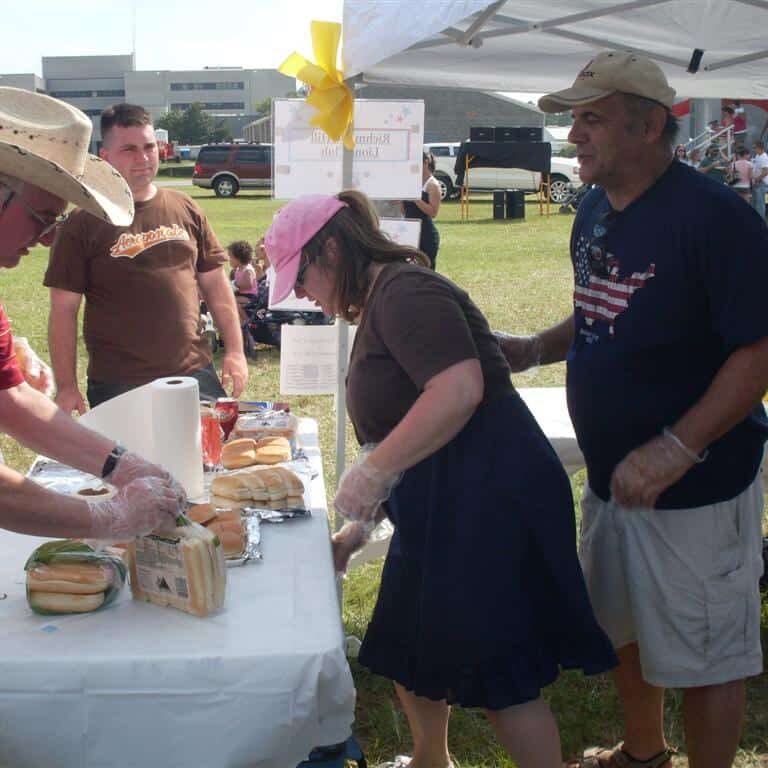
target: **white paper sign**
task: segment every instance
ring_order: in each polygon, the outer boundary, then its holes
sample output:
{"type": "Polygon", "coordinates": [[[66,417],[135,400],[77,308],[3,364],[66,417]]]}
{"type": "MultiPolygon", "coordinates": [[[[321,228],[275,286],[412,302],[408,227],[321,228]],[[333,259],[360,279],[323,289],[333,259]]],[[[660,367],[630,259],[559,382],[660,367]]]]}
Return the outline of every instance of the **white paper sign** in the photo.
{"type": "Polygon", "coordinates": [[[417,219],[385,218],[383,216],[380,220],[380,229],[388,235],[392,240],[400,245],[404,245],[418,248],[419,244],[421,227],[421,220],[417,219]]]}
{"type": "MultiPolygon", "coordinates": [[[[424,102],[419,100],[394,101],[355,99],[354,130],[355,144],[351,187],[361,190],[373,199],[415,199],[420,197],[422,184],[422,162],[424,118],[424,102]]],[[[336,194],[343,189],[342,161],[343,147],[342,142],[332,142],[321,129],[311,125],[309,121],[317,112],[303,100],[273,99],[274,143],[273,194],[276,199],[290,199],[307,194],[336,194]]]]}
{"type": "MultiPolygon", "coordinates": [[[[305,394],[335,394],[337,390],[338,346],[338,329],[336,325],[324,326],[283,325],[281,332],[280,369],[280,393],[284,395],[305,394]]],[[[349,326],[349,350],[351,350],[357,326],[349,326]]]]}

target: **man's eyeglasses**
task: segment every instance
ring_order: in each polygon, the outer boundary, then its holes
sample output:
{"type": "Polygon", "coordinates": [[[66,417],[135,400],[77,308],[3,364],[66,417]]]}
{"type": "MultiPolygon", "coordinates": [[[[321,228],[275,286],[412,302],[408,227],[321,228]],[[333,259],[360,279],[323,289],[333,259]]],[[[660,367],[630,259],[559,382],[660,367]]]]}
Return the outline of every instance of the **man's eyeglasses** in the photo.
{"type": "Polygon", "coordinates": [[[67,221],[69,217],[69,213],[57,216],[52,221],[49,217],[45,217],[33,208],[10,186],[3,184],[1,185],[10,191],[0,207],[0,212],[5,211],[9,206],[12,200],[16,200],[32,219],[40,225],[41,229],[37,236],[38,240],[42,240],[44,238],[67,221]]]}
{"type": "Polygon", "coordinates": [[[588,243],[589,263],[591,273],[597,277],[606,278],[610,277],[610,267],[608,263],[609,256],[606,249],[606,240],[610,225],[616,217],[617,212],[613,210],[609,210],[600,217],[593,227],[592,238],[588,243]]]}

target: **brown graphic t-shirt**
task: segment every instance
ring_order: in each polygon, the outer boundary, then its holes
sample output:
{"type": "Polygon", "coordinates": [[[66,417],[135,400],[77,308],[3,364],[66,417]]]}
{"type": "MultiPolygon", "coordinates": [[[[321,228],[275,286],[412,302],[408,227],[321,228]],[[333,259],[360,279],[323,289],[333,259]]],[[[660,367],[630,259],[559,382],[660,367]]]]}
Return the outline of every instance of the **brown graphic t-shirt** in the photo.
{"type": "Polygon", "coordinates": [[[431,378],[455,364],[467,359],[479,359],[484,379],[484,403],[492,402],[512,392],[509,367],[485,318],[466,293],[448,280],[429,269],[404,263],[388,265],[381,272],[366,303],[364,314],[357,331],[351,356],[347,381],[347,405],[359,444],[382,441],[407,413],[431,378]]]}
{"type": "Polygon", "coordinates": [[[209,348],[199,334],[199,300],[196,273],[222,268],[225,254],[202,211],[188,196],[173,190],[160,188],[150,201],[137,202],[135,219],[130,227],[115,227],[81,210],[77,210],[59,233],[52,248],[44,285],[85,295],[84,336],[89,355],[88,377],[97,381],[116,383],[145,383],[161,376],[180,375],[206,366],[211,360],[209,348]]]}

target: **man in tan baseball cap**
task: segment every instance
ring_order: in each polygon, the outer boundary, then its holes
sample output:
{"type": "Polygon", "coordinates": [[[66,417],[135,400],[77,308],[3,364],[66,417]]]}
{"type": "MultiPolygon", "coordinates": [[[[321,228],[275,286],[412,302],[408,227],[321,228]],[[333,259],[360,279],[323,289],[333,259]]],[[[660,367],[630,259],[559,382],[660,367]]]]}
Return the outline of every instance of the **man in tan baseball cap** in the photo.
{"type": "Polygon", "coordinates": [[[584,183],[596,185],[579,204],[570,241],[574,276],[573,313],[562,322],[535,335],[505,339],[501,344],[513,371],[567,359],[567,402],[589,477],[582,504],[580,556],[595,615],[613,643],[621,664],[613,672],[624,714],[624,741],[617,748],[596,750],[581,761],[582,768],[669,768],[671,757],[664,735],[664,688],[682,688],[687,757],[691,768],[730,768],[738,745],[745,709],[745,678],[761,672],[759,576],[762,570],[761,531],[763,500],[760,470],[768,422],[760,401],[768,385],[768,317],[763,293],[768,282],[768,230],[759,216],[729,188],[672,158],[677,125],[671,110],[675,94],[660,67],[649,58],[628,50],[597,53],[582,69],[571,87],[543,96],[538,103],[544,112],[573,111],[570,133],[584,183]]]}
{"type": "MultiPolygon", "coordinates": [[[[119,489],[115,497],[97,501],[51,492],[0,463],[0,527],[24,533],[44,536],[124,540],[160,527],[172,527],[184,500],[184,492],[165,470],[117,446],[114,441],[81,426],[43,394],[28,384],[15,349],[9,319],[0,305],[0,428],[33,450],[105,480],[119,489]]],[[[91,121],[79,109],[47,96],[13,88],[0,87],[0,267],[14,267],[35,244],[50,245],[68,203],[73,203],[105,221],[127,226],[133,219],[133,199],[127,183],[109,164],[87,153],[91,135],[91,121]]],[[[33,382],[44,389],[45,383],[38,378],[33,382]]],[[[27,362],[35,354],[27,350],[27,362]]]]}
{"type": "Polygon", "coordinates": [[[561,112],[577,105],[589,104],[614,93],[626,93],[642,97],[658,103],[668,109],[674,104],[675,91],[669,86],[661,68],[648,58],[629,51],[610,51],[598,54],[582,68],[571,87],[542,97],[539,101],[539,108],[545,112],[561,112]]]}

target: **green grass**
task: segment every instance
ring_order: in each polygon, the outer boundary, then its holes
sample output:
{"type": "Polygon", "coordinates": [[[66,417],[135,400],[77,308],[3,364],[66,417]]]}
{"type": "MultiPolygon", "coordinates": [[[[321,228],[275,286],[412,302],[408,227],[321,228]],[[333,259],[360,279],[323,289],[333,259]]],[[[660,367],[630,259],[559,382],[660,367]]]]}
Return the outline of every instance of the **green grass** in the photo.
{"type": "MultiPolygon", "coordinates": [[[[518,333],[531,332],[561,320],[570,310],[572,277],[567,252],[572,216],[558,214],[556,205],[551,216],[542,218],[530,200],[524,221],[492,221],[490,199],[486,196],[472,201],[469,221],[460,221],[458,204],[444,204],[438,220],[442,240],[437,269],[468,290],[494,327],[518,333]]],[[[546,693],[559,722],[565,756],[576,754],[588,745],[612,745],[622,736],[618,701],[606,677],[587,678],[575,673],[565,673],[546,693]]],[[[355,729],[372,764],[410,750],[408,729],[389,682],[373,676],[352,661],[358,697],[355,729]]],[[[0,294],[12,319],[15,334],[28,336],[34,348],[47,360],[47,332],[48,296],[41,284],[48,253],[37,247],[15,270],[3,273],[0,294]]],[[[265,231],[280,204],[261,192],[243,192],[233,199],[221,200],[208,190],[189,189],[207,213],[223,245],[235,239],[257,240],[265,231]]],[[[481,712],[456,710],[451,717],[450,746],[460,766],[510,766],[510,761],[495,742],[481,712]]],[[[741,766],[759,765],[768,768],[768,680],[765,675],[750,681],[747,724],[737,762],[741,766]]],[[[363,636],[375,600],[381,564],[374,562],[355,571],[345,581],[344,622],[347,633],[363,636]]],[[[333,488],[334,416],[331,396],[291,397],[293,411],[317,419],[326,462],[325,477],[327,488],[333,488]]],[[[251,364],[247,396],[256,399],[279,399],[279,359],[276,350],[262,349],[256,362],[251,364]]],[[[564,366],[556,365],[513,378],[518,386],[552,386],[564,383],[564,366]]],[[[674,693],[667,696],[666,718],[670,743],[683,748],[680,696],[674,693]]],[[[9,465],[24,472],[33,458],[30,452],[2,436],[0,443],[9,465]]],[[[763,604],[763,646],[768,648],[768,606],[763,604]]],[[[584,481],[583,471],[572,480],[577,501],[584,481]]],[[[79,374],[83,383],[85,352],[80,343],[79,374]]],[[[355,454],[354,440],[347,429],[348,457],[355,454]]]]}

